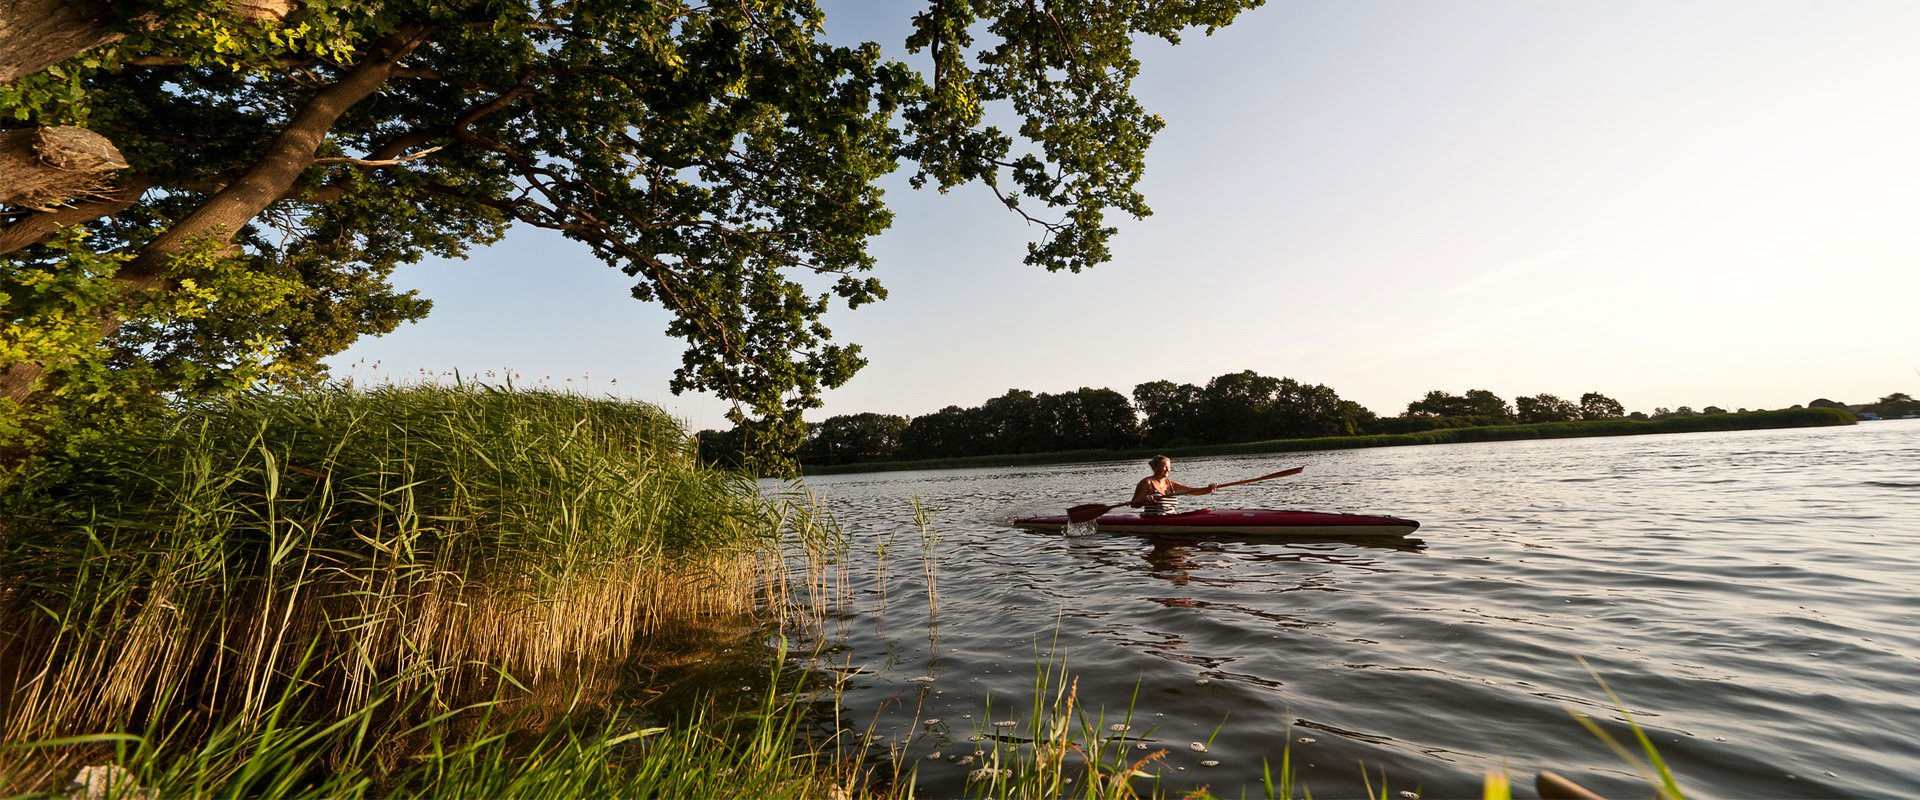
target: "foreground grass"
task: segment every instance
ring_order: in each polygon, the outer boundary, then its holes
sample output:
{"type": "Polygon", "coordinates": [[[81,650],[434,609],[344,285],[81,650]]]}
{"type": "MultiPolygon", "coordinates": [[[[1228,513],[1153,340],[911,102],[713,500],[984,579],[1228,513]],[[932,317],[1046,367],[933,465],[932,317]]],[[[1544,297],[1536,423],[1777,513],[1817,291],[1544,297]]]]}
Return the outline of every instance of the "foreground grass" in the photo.
{"type": "Polygon", "coordinates": [[[834,465],[804,465],[806,474],[832,474],[954,468],[1020,466],[1141,459],[1160,454],[1178,458],[1482,442],[1637,435],[1851,425],[1857,422],[1849,411],[1827,408],[1806,408],[1676,417],[1657,420],[1610,419],[1517,425],[1449,428],[1411,433],[1278,440],[1151,449],[1113,450],[1087,450],[834,465]]]}
{"type": "MultiPolygon", "coordinates": [[[[671,642],[705,627],[753,631],[787,607],[780,533],[813,530],[804,516],[763,500],[751,480],[701,467],[677,423],[653,407],[540,392],[422,386],[359,392],[336,388],[295,395],[260,394],[191,408],[80,452],[50,457],[0,504],[0,610],[10,622],[0,639],[0,793],[50,788],[109,744],[145,766],[143,776],[191,794],[256,794],[249,773],[329,787],[322,794],[361,791],[337,779],[432,786],[485,777],[455,769],[422,784],[415,764],[524,754],[522,736],[607,705],[636,651],[671,651],[671,642]],[[160,754],[195,753],[208,747],[218,755],[185,759],[212,783],[181,782],[160,754]],[[233,774],[216,765],[235,759],[248,766],[233,774]],[[282,767],[260,770],[252,752],[282,767]],[[510,718],[515,736],[495,729],[510,718]]],[[[572,732],[532,744],[533,750],[580,765],[612,754],[623,732],[572,732]]],[[[647,738],[649,751],[675,740],[670,728],[647,738]]]]}
{"type": "MultiPolygon", "coordinates": [[[[1265,762],[1261,783],[1215,792],[1212,786],[1178,790],[1163,783],[1172,749],[1206,750],[1220,731],[1185,748],[1161,741],[1154,726],[1136,717],[1132,703],[1115,711],[1080,703],[1077,681],[1063,660],[1050,655],[1037,663],[1029,702],[999,711],[990,697],[967,743],[947,760],[969,768],[965,796],[975,798],[1113,800],[1178,797],[1182,800],[1223,800],[1256,797],[1266,800],[1312,799],[1313,790],[1296,770],[1291,755],[1292,731],[1285,735],[1277,763],[1265,762]],[[991,722],[1004,716],[1022,716],[1024,723],[991,722]]],[[[1568,704],[1569,715],[1643,778],[1648,795],[1662,800],[1685,800],[1679,782],[1624,703],[1590,666],[1576,656],[1608,699],[1640,749],[1638,755],[1586,714],[1568,704]]],[[[1370,798],[1418,798],[1423,794],[1411,777],[1370,772],[1364,762],[1355,765],[1370,798]]],[[[1530,781],[1542,797],[1586,800],[1597,796],[1565,777],[1542,769],[1530,781]]],[[[896,746],[894,769],[884,797],[914,797],[916,765],[900,766],[907,742],[896,746]]],[[[1513,776],[1505,770],[1487,772],[1481,795],[1488,800],[1511,800],[1513,776]]]]}

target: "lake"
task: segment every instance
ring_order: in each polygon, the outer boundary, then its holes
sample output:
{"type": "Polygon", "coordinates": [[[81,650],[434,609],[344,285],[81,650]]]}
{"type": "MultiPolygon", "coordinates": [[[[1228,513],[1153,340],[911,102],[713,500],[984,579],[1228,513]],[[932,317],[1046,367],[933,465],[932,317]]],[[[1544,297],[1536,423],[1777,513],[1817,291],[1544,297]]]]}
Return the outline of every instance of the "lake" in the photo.
{"type": "Polygon", "coordinates": [[[1138,462],[826,476],[804,480],[849,536],[845,601],[825,628],[830,660],[844,676],[842,727],[866,732],[916,766],[923,797],[964,794],[974,738],[1031,716],[1038,674],[1050,661],[1077,678],[1079,703],[1114,720],[1132,711],[1127,745],[1169,751],[1148,769],[1169,796],[1204,785],[1223,797],[1259,796],[1263,764],[1287,753],[1316,797],[1377,796],[1383,771],[1393,796],[1478,797],[1485,772],[1509,771],[1519,797],[1531,797],[1534,772],[1550,768],[1610,797],[1650,795],[1639,776],[1570,715],[1574,709],[1629,738],[1620,714],[1578,656],[1614,690],[1694,797],[1920,796],[1920,492],[1920,421],[1879,421],[1849,427],[1428,446],[1176,460],[1174,478],[1190,485],[1241,479],[1299,465],[1305,474],[1187,499],[1182,508],[1271,507],[1388,514],[1421,520],[1416,542],[1381,544],[1036,533],[1007,526],[1010,518],[1125,500],[1147,467],[1138,462]]]}

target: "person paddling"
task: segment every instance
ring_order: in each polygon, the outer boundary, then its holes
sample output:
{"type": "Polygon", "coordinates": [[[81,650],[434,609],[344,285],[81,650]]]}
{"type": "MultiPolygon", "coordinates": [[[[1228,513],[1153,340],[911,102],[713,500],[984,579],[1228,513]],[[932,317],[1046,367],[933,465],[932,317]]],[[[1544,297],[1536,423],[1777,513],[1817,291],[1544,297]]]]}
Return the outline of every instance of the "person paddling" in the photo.
{"type": "Polygon", "coordinates": [[[1205,495],[1214,492],[1218,484],[1209,484],[1203,488],[1189,487],[1171,479],[1171,459],[1161,454],[1147,461],[1153,475],[1139,481],[1129,506],[1142,508],[1142,515],[1149,516],[1176,513],[1179,495],[1205,495]]]}

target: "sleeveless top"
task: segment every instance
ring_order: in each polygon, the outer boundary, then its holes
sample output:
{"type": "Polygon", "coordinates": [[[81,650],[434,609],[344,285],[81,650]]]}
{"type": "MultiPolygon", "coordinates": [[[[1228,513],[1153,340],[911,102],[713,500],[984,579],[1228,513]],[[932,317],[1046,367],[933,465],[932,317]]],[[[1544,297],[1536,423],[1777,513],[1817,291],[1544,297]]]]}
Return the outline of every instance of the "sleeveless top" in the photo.
{"type": "Polygon", "coordinates": [[[1141,511],[1142,516],[1152,516],[1176,513],[1180,496],[1156,494],[1150,494],[1141,511]]]}

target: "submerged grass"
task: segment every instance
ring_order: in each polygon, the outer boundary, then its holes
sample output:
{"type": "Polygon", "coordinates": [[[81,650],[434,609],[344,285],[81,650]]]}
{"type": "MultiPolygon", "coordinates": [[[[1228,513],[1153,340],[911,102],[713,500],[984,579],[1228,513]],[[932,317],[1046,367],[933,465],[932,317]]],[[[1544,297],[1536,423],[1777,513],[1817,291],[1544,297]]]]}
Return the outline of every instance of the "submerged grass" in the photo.
{"type": "Polygon", "coordinates": [[[1020,798],[1085,798],[1089,800],[1118,800],[1140,796],[1136,781],[1152,796],[1160,796],[1148,768],[1162,761],[1169,752],[1163,748],[1137,752],[1129,743],[1142,739],[1142,732],[1131,732],[1134,723],[1131,706],[1111,717],[1104,708],[1089,709],[1078,700],[1078,681],[1069,674],[1064,659],[1051,657],[1038,664],[1022,737],[1011,732],[1019,724],[1010,720],[997,721],[990,700],[973,740],[978,743],[968,778],[969,794],[975,797],[1020,798]]]}
{"type": "MultiPolygon", "coordinates": [[[[973,768],[967,783],[969,797],[1050,799],[1129,800],[1172,797],[1153,770],[1165,770],[1169,746],[1145,746],[1154,730],[1134,731],[1132,705],[1110,717],[1105,709],[1090,710],[1079,702],[1076,679],[1067,670],[1064,660],[1051,657],[1038,665],[1023,737],[1012,732],[1017,722],[996,719],[991,698],[972,739],[979,748],[960,762],[973,768]]],[[[1570,715],[1643,777],[1651,794],[1660,800],[1686,800],[1675,776],[1621,699],[1583,659],[1579,659],[1616,709],[1639,746],[1638,755],[1593,720],[1569,706],[1570,715]]],[[[1292,728],[1288,728],[1278,766],[1265,762],[1259,796],[1269,800],[1311,800],[1313,792],[1296,771],[1291,756],[1292,728]]],[[[1534,781],[1542,797],[1597,798],[1592,792],[1553,772],[1542,770],[1534,781]]],[[[1383,768],[1375,778],[1363,762],[1359,767],[1367,798],[1422,797],[1420,789],[1395,791],[1383,768]]],[[[1510,800],[1514,794],[1509,773],[1488,771],[1481,792],[1485,800],[1510,800]]],[[[1206,786],[1178,794],[1184,800],[1209,800],[1246,795],[1246,786],[1237,794],[1217,794],[1206,786]]],[[[1218,727],[1207,740],[1189,746],[1204,753],[1221,731],[1218,727]]],[[[913,777],[909,774],[904,784],[910,791],[893,796],[912,796],[913,777]]]]}

